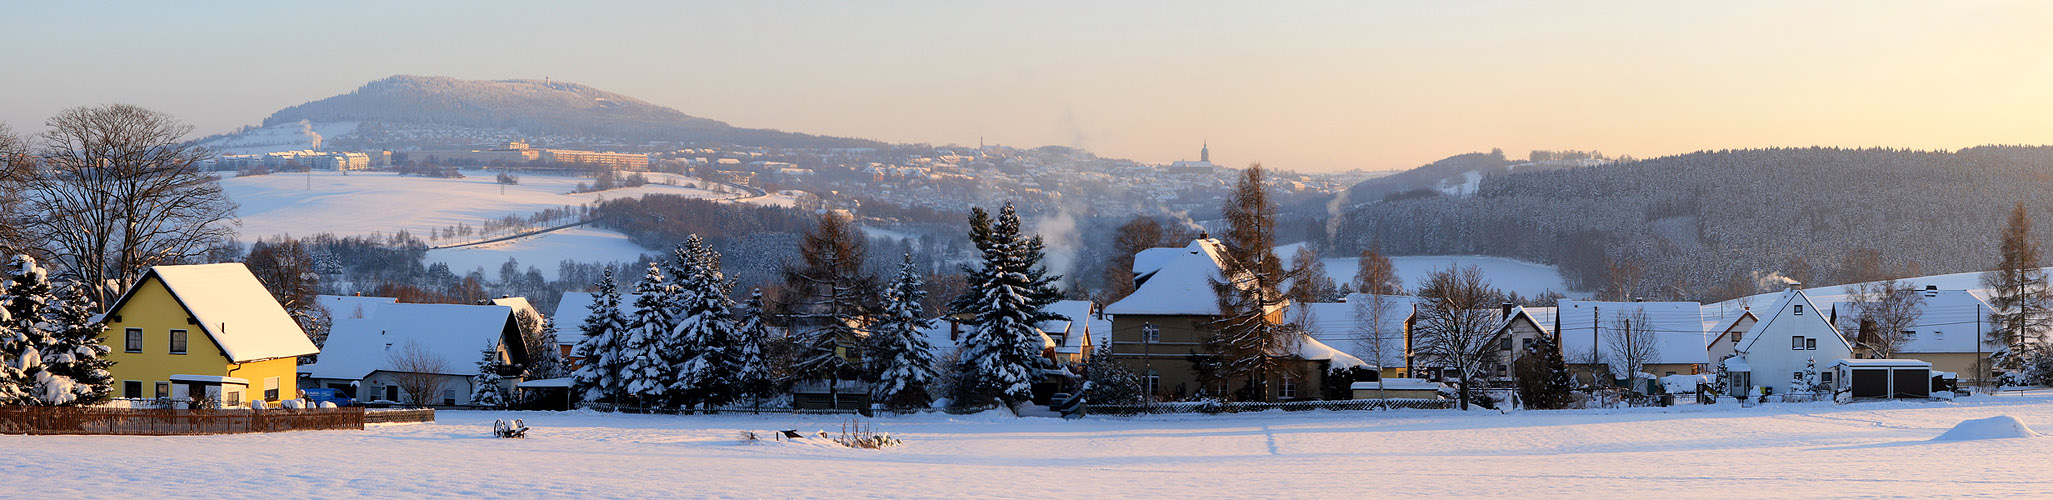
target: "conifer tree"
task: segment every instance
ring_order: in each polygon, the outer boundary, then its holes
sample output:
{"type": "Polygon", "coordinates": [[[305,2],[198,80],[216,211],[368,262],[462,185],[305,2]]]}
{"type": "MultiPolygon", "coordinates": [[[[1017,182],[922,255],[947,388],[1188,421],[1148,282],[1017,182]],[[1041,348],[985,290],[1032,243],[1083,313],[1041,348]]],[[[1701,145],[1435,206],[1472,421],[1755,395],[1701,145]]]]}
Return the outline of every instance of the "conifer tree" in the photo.
{"type": "Polygon", "coordinates": [[[503,407],[507,400],[500,385],[502,380],[500,373],[506,366],[500,359],[497,347],[489,344],[482,351],[482,359],[477,362],[478,372],[473,378],[474,391],[469,400],[471,405],[493,408],[503,407]]]}
{"type": "Polygon", "coordinates": [[[16,339],[10,351],[0,356],[10,359],[15,386],[22,394],[13,403],[27,405],[53,405],[69,403],[74,397],[70,380],[52,372],[45,363],[43,353],[53,345],[49,329],[43,324],[48,306],[55,301],[45,270],[33,258],[26,255],[17,255],[11,258],[6,270],[5,294],[0,309],[5,309],[7,320],[6,326],[16,339]]]}
{"type": "Polygon", "coordinates": [[[573,396],[587,402],[609,401],[618,402],[622,389],[620,375],[627,361],[622,350],[626,324],[618,308],[621,299],[612,270],[608,269],[604,273],[588,309],[589,313],[580,329],[584,336],[574,351],[583,361],[573,375],[573,396]]]}
{"type": "Polygon", "coordinates": [[[46,307],[44,325],[50,345],[42,350],[44,365],[50,374],[68,380],[71,394],[68,404],[83,406],[103,403],[113,398],[112,379],[109,369],[114,363],[105,357],[110,350],[102,338],[106,326],[97,320],[94,306],[81,285],[74,283],[61,288],[57,301],[46,307]]]}
{"type": "Polygon", "coordinates": [[[736,378],[736,388],[740,395],[749,396],[759,407],[761,399],[774,393],[774,381],[767,350],[771,334],[765,318],[763,295],[761,289],[755,289],[737,312],[736,345],[739,360],[736,378]]]}
{"type": "Polygon", "coordinates": [[[1278,324],[1268,318],[1272,309],[1288,302],[1279,290],[1286,277],[1282,264],[1273,252],[1276,208],[1268,196],[1264,169],[1258,163],[1244,171],[1230,198],[1222,208],[1228,227],[1221,242],[1225,250],[1220,279],[1212,283],[1219,310],[1219,318],[1211,324],[1218,330],[1205,344],[1219,357],[1228,376],[1245,378],[1251,399],[1267,401],[1271,392],[1268,388],[1269,378],[1280,371],[1284,355],[1295,351],[1302,335],[1294,326],[1278,324]]]}
{"type": "Polygon", "coordinates": [[[563,360],[559,345],[558,331],[553,318],[543,316],[536,320],[539,325],[536,329],[535,338],[531,343],[530,352],[531,360],[526,370],[526,377],[530,379],[544,379],[565,377],[563,360]]]}
{"type": "Polygon", "coordinates": [[[624,396],[631,398],[640,406],[663,405],[671,383],[675,379],[675,365],[665,358],[666,342],[676,327],[675,312],[676,288],[667,282],[659,264],[650,263],[647,272],[635,285],[635,310],[629,317],[621,348],[624,363],[620,377],[624,396]]]}
{"type": "Polygon", "coordinates": [[[2053,327],[2053,285],[2049,285],[2047,273],[2041,266],[2039,245],[2031,234],[2031,220],[2024,204],[2018,201],[2001,236],[1999,261],[1995,268],[1982,276],[1983,285],[1993,290],[1989,302],[1994,312],[1989,316],[1995,328],[1989,333],[1990,341],[2006,346],[2006,352],[2002,359],[2002,368],[2018,369],[2026,362],[2043,354],[2046,328],[2053,327]]]}
{"type": "Polygon", "coordinates": [[[982,255],[981,266],[964,266],[969,289],[950,303],[951,312],[967,315],[968,333],[962,338],[952,397],[957,406],[974,409],[994,399],[1012,408],[1031,399],[1031,386],[1042,379],[1042,338],[1037,325],[1044,321],[1070,319],[1043,309],[1062,297],[1053,284],[1061,277],[1047,275],[1040,262],[1043,257],[1042,237],[1025,238],[1021,235],[1020,222],[1013,206],[1009,203],[1002,207],[995,222],[982,208],[973,209],[970,218],[970,238],[982,255]]]}
{"type": "Polygon", "coordinates": [[[1514,362],[1517,378],[1517,388],[1521,399],[1528,408],[1539,409],[1555,409],[1566,408],[1572,401],[1573,380],[1562,355],[1550,336],[1541,335],[1521,353],[1514,362]]]}
{"type": "Polygon", "coordinates": [[[871,319],[876,286],[875,278],[862,270],[867,248],[855,227],[841,216],[830,212],[823,213],[812,230],[802,238],[799,262],[785,266],[783,315],[795,338],[792,372],[794,377],[826,380],[831,397],[839,405],[840,381],[860,376],[861,342],[871,319]]]}
{"type": "Polygon", "coordinates": [[[678,324],[675,330],[673,352],[683,358],[671,387],[674,396],[685,408],[697,404],[713,406],[730,402],[738,395],[739,375],[743,361],[737,345],[737,325],[732,313],[732,301],[728,298],[732,285],[721,270],[720,255],[711,249],[696,235],[691,235],[676,252],[679,295],[678,324]]]}
{"type": "Polygon", "coordinates": [[[931,402],[929,387],[937,378],[933,348],[923,332],[932,322],[924,316],[921,304],[926,293],[921,275],[910,254],[906,254],[898,274],[886,288],[883,317],[878,325],[872,329],[871,339],[873,347],[869,359],[877,376],[872,395],[872,400],[900,410],[926,408],[931,402]]]}

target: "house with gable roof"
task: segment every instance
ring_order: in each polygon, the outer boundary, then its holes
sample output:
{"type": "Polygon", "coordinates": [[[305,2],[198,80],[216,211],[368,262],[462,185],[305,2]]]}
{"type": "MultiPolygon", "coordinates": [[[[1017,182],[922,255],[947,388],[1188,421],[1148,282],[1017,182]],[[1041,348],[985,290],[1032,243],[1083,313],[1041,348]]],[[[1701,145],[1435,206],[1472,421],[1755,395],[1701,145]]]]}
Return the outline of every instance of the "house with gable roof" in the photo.
{"type": "Polygon", "coordinates": [[[320,352],[302,329],[243,263],[153,266],[103,314],[108,329],[103,339],[110,349],[111,373],[119,398],[212,399],[226,406],[241,406],[254,399],[274,402],[298,398],[296,371],[298,357],[320,352]]]}
{"type": "MultiPolygon", "coordinates": [[[[1988,333],[1995,328],[1989,317],[1994,311],[1987,302],[1967,290],[1941,290],[1936,286],[1928,286],[1924,289],[1907,292],[1921,295],[1922,303],[1915,318],[1904,328],[1902,341],[1894,357],[1898,359],[1914,359],[1930,362],[1934,371],[1957,373],[1964,383],[1977,381],[1994,376],[1991,356],[2005,346],[1989,339],[1988,333]]],[[[1842,332],[1855,331],[1855,358],[1875,358],[1874,353],[1863,345],[1873,343],[1875,324],[1859,324],[1857,304],[1842,302],[1833,305],[1833,313],[1842,332]]]]}
{"type": "Polygon", "coordinates": [[[1607,374],[1606,383],[1630,377],[1619,360],[1625,338],[1617,333],[1628,324],[1645,334],[1643,338],[1651,341],[1647,350],[1648,358],[1640,360],[1640,372],[1656,376],[1703,374],[1710,361],[1706,347],[1711,344],[1706,336],[1701,304],[1695,302],[1597,301],[1563,299],[1557,303],[1558,325],[1556,336],[1569,367],[1585,383],[1597,381],[1591,374],[1607,374]]]}
{"type": "MultiPolygon", "coordinates": [[[[1177,399],[1201,393],[1221,395],[1240,388],[1246,381],[1216,381],[1207,386],[1197,371],[1205,366],[1194,361],[1210,353],[1203,343],[1219,331],[1216,323],[1221,313],[1212,283],[1222,281],[1227,255],[1222,243],[1202,235],[1183,248],[1154,248],[1141,252],[1135,259],[1136,289],[1132,294],[1105,307],[1103,312],[1111,317],[1111,344],[1114,358],[1142,376],[1144,391],[1158,398],[1177,399]]],[[[1369,365],[1357,358],[1301,333],[1295,349],[1275,354],[1291,359],[1288,367],[1266,384],[1273,400],[1316,399],[1327,371],[1369,365]]],[[[1270,310],[1268,321],[1281,324],[1289,304],[1282,304],[1270,310]]]]}
{"type": "MultiPolygon", "coordinates": [[[[309,385],[340,389],[363,401],[383,400],[428,405],[460,405],[468,402],[483,351],[491,348],[503,363],[516,368],[529,360],[512,306],[499,305],[389,303],[378,305],[367,318],[335,318],[325,348],[317,361],[299,368],[309,385]],[[431,381],[428,394],[407,393],[408,377],[422,377],[431,381]],[[418,353],[427,363],[408,362],[403,359],[418,353]]],[[[508,369],[502,388],[508,395],[519,381],[517,368],[508,369]]]]}
{"type": "Polygon", "coordinates": [[[1723,360],[1727,374],[1726,394],[1747,394],[1755,387],[1764,387],[1776,394],[1789,393],[1792,380],[1809,366],[1814,366],[1822,378],[1818,382],[1831,383],[1828,367],[1837,360],[1853,358],[1853,349],[1833,323],[1829,310],[1820,310],[1801,289],[1792,288],[1778,297],[1771,307],[1752,311],[1760,320],[1741,336],[1734,357],[1723,360]]]}

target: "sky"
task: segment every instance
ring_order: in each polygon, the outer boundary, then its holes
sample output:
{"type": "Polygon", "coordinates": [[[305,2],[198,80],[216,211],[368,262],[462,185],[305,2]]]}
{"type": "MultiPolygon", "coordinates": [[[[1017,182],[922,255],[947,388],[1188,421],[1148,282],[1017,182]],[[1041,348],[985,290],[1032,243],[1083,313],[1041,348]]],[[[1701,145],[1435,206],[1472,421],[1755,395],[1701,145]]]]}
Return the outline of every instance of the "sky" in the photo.
{"type": "Polygon", "coordinates": [[[210,135],[258,122],[280,108],[351,91],[367,82],[398,73],[473,79],[549,78],[585,84],[736,125],[899,142],[1078,146],[1105,156],[1157,162],[1196,158],[1201,143],[1210,143],[1214,162],[1308,171],[1405,169],[1455,154],[1501,148],[1516,157],[1534,149],[1575,149],[1648,157],[1711,149],[1810,145],[1950,149],[1985,144],[2053,144],[2053,4],[2021,2],[1423,2],[1155,2],[569,2],[133,3],[8,1],[0,41],[0,121],[29,132],[64,107],[124,102],[172,113],[210,135]]]}

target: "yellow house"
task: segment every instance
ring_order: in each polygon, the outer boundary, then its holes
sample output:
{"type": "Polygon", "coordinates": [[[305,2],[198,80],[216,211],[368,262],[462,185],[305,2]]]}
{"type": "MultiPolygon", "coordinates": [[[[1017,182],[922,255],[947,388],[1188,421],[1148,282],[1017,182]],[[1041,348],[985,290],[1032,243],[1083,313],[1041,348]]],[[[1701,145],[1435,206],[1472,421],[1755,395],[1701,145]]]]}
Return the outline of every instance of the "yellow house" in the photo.
{"type": "Polygon", "coordinates": [[[110,307],[105,316],[108,329],[103,341],[110,347],[111,372],[118,398],[169,398],[177,402],[200,396],[216,399],[225,407],[241,406],[256,398],[272,402],[297,398],[296,376],[297,357],[319,352],[301,328],[242,263],[154,266],[110,307]]]}

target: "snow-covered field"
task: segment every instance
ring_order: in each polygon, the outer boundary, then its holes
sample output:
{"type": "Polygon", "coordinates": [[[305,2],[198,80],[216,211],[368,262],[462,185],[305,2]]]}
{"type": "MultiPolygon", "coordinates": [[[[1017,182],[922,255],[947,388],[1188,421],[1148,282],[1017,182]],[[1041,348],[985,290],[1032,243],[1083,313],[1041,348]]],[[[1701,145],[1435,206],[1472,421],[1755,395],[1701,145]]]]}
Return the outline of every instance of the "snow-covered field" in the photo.
{"type": "Polygon", "coordinates": [[[582,262],[631,262],[644,254],[667,255],[663,252],[645,249],[629,240],[627,236],[618,232],[585,226],[581,226],[508,241],[468,247],[436,249],[428,251],[424,259],[426,263],[444,262],[458,275],[482,267],[488,276],[498,276],[498,268],[510,258],[518,260],[523,271],[530,266],[539,268],[547,278],[557,279],[558,264],[565,259],[582,262]]]}
{"type": "Polygon", "coordinates": [[[437,179],[383,172],[319,172],[224,178],[221,185],[239,206],[238,214],[243,224],[239,232],[246,241],[277,234],[305,235],[323,232],[351,235],[407,230],[424,237],[429,230],[464,223],[476,226],[483,221],[511,214],[525,216],[544,209],[593,203],[603,199],[640,196],[647,193],[668,193],[706,197],[725,197],[733,195],[688,187],[657,184],[585,194],[568,194],[586,178],[522,174],[519,185],[503,186],[495,182],[495,172],[466,171],[463,179],[437,179]]]}
{"type": "MultiPolygon", "coordinates": [[[[1390,257],[1407,289],[1415,288],[1428,273],[1454,266],[1478,266],[1487,280],[1498,288],[1530,297],[1549,290],[1562,293],[1570,297],[1583,297],[1588,294],[1569,291],[1558,270],[1552,266],[1506,258],[1482,256],[1395,256],[1390,257]]],[[[1351,283],[1357,273],[1358,261],[1354,258],[1322,258],[1328,275],[1341,284],[1351,283]]]]}
{"type": "MultiPolygon", "coordinates": [[[[882,450],[853,450],[815,443],[740,442],[740,430],[838,430],[843,418],[781,415],[665,416],[441,411],[435,424],[378,425],[366,430],[184,437],[0,436],[11,459],[0,463],[0,498],[331,498],[1390,498],[1423,497],[1526,498],[1812,498],[2043,497],[2053,486],[2053,438],[1934,440],[1964,420],[2011,415],[2037,430],[2053,430],[2053,392],[2021,396],[1974,397],[1955,402],[1814,403],[1599,411],[1460,412],[1438,411],[1268,413],[1212,416],[1095,417],[1077,421],[986,415],[892,417],[869,421],[906,444],[882,450]],[[492,419],[519,417],[534,429],[526,440],[490,439],[492,419]]],[[[1964,437],[1988,437],[2001,426],[1985,425],[1964,437]]]]}

